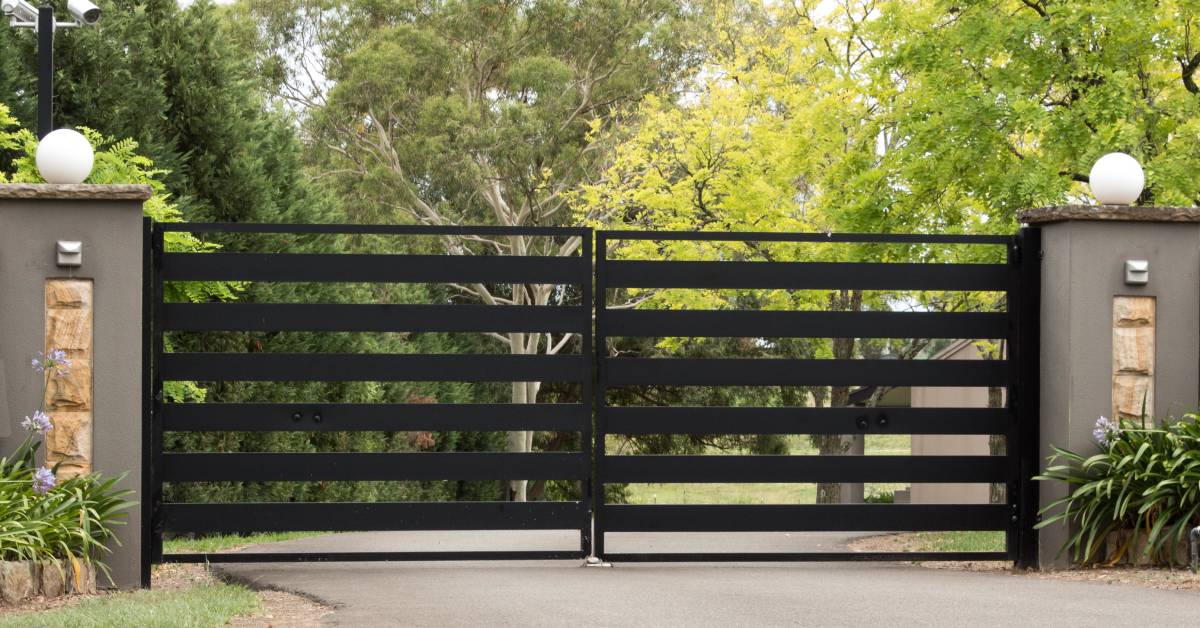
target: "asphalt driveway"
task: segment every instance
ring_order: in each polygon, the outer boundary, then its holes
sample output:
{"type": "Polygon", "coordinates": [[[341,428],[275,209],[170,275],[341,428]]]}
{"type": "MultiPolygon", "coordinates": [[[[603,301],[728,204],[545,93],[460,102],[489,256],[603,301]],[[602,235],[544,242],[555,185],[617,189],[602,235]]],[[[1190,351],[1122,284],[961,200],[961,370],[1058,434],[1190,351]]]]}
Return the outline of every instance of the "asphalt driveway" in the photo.
{"type": "MultiPolygon", "coordinates": [[[[234,564],[217,567],[230,578],[258,587],[290,591],[319,599],[337,609],[326,620],[333,625],[358,626],[984,626],[1040,625],[1107,626],[1121,625],[1194,626],[1200,621],[1200,594],[1048,579],[1020,575],[938,570],[891,563],[710,564],[619,564],[612,567],[582,567],[580,561],[530,561],[522,562],[234,564]]],[[[569,548],[573,537],[549,533],[522,533],[519,541],[505,537],[508,533],[389,533],[337,534],[259,546],[253,551],[353,551],[491,547],[502,541],[514,543],[502,549],[569,548]]],[[[833,535],[747,535],[742,537],[697,535],[684,540],[712,551],[787,549],[793,551],[829,551],[841,549],[846,538],[833,535]]],[[[654,535],[615,536],[608,541],[611,551],[673,548],[682,541],[654,535]]]]}

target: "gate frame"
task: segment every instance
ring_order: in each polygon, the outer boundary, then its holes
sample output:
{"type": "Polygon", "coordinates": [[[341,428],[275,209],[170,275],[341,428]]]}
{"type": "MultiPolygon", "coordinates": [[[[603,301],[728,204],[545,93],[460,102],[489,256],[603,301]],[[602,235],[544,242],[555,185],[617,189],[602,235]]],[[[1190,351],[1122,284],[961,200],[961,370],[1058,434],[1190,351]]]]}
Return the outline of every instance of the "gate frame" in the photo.
{"type": "MultiPolygon", "coordinates": [[[[592,231],[588,228],[562,227],[531,227],[305,224],[222,223],[156,223],[147,217],[144,221],[143,292],[142,455],[143,480],[141,581],[144,588],[150,588],[152,564],[170,563],[257,563],[261,562],[519,560],[583,559],[590,553],[592,533],[590,515],[594,475],[591,470],[593,360],[591,325],[592,299],[592,231]],[[578,500],[541,503],[579,509],[579,527],[563,528],[580,532],[579,550],[496,550],[377,552],[186,553],[163,554],[163,486],[164,477],[163,424],[164,409],[163,384],[165,322],[163,282],[189,280],[164,278],[165,232],[325,234],[333,236],[351,234],[410,235],[490,235],[494,236],[519,235],[582,238],[578,256],[565,256],[561,259],[577,259],[582,272],[571,271],[572,280],[557,282],[580,286],[580,321],[581,351],[577,357],[582,373],[579,379],[564,380],[580,384],[579,412],[585,417],[579,421],[580,449],[556,455],[578,457],[583,470],[578,480],[582,491],[578,500]]],[[[443,505],[495,504],[502,509],[515,502],[380,502],[376,504],[429,505],[440,511],[443,505]]],[[[473,529],[561,529],[526,526],[481,528],[433,526],[425,528],[401,528],[430,530],[473,529]]],[[[352,508],[362,502],[312,502],[352,508]]],[[[430,280],[407,278],[393,281],[422,283],[430,280]]],[[[247,502],[247,506],[269,505],[274,502],[247,502]]],[[[488,354],[446,354],[464,357],[488,354]]],[[[245,532],[255,531],[253,525],[246,525],[245,532]]],[[[317,404],[295,403],[298,407],[317,404]]],[[[331,283],[346,282],[334,278],[331,283]]],[[[511,283],[546,283],[537,281],[511,283]]]]}
{"type": "Polygon", "coordinates": [[[1039,406],[1039,356],[1041,229],[1024,226],[1015,236],[965,236],[961,235],[599,231],[583,228],[442,227],[389,225],[202,223],[156,223],[147,217],[144,221],[143,279],[142,466],[142,586],[150,587],[151,565],[167,562],[254,562],[573,559],[590,556],[623,561],[669,562],[706,561],[841,561],[974,560],[982,558],[1012,560],[1019,569],[1037,566],[1038,536],[1033,527],[1038,520],[1038,489],[1032,478],[1038,470],[1039,406]],[[581,285],[581,309],[590,313],[587,328],[594,331],[581,334],[581,356],[590,375],[581,382],[580,403],[591,418],[582,426],[580,454],[586,458],[588,476],[580,481],[582,492],[578,502],[585,510],[579,550],[521,551],[295,553],[261,554],[163,554],[162,483],[162,417],[163,295],[163,236],[166,231],[186,232],[432,235],[444,234],[581,236],[580,257],[593,266],[581,285]],[[1007,407],[1014,419],[1008,457],[1013,464],[1008,485],[1012,524],[1008,529],[1005,552],[982,553],[900,552],[850,553],[744,553],[612,554],[605,551],[604,459],[606,371],[601,353],[606,337],[607,239],[640,235],[644,239],[736,239],[758,241],[875,243],[946,243],[1007,245],[1009,276],[1007,293],[1012,325],[1008,364],[1011,371],[1007,407]]]}
{"type": "MultiPolygon", "coordinates": [[[[770,242],[869,243],[899,244],[912,243],[937,243],[1006,246],[1006,316],[1010,327],[1006,410],[1012,420],[1006,434],[1006,457],[1009,467],[1006,497],[1012,512],[1006,531],[1006,549],[1001,552],[678,552],[610,553],[605,550],[606,510],[604,499],[607,425],[605,395],[609,373],[604,356],[597,352],[595,399],[593,406],[596,417],[594,452],[596,474],[593,510],[595,525],[593,552],[599,559],[617,562],[691,562],[878,561],[945,560],[1011,560],[1018,569],[1037,567],[1038,541],[1034,526],[1038,519],[1038,489],[1032,477],[1037,473],[1039,426],[1039,339],[1041,232],[1038,227],[1024,227],[1014,236],[935,234],[881,234],[742,232],[672,232],[604,230],[596,231],[596,346],[603,351],[607,337],[607,317],[608,263],[607,252],[609,239],[770,242]]],[[[821,505],[832,513],[839,505],[821,505]]]]}

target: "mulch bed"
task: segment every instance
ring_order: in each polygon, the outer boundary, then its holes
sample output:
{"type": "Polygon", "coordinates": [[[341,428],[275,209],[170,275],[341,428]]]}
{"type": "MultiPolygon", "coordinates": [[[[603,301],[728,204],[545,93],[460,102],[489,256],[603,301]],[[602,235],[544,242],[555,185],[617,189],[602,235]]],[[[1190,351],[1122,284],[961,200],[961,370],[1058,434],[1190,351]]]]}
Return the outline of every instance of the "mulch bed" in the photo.
{"type": "MultiPolygon", "coordinates": [[[[1179,569],[1121,567],[1093,567],[1065,570],[1035,571],[1020,571],[1013,569],[1012,564],[1006,561],[977,561],[955,562],[933,561],[914,561],[915,565],[926,568],[982,572],[1008,573],[1015,576],[1062,580],[1083,581],[1106,584],[1120,584],[1170,590],[1200,591],[1200,574],[1194,574],[1187,570],[1179,569]]],[[[925,549],[915,534],[889,534],[858,539],[849,544],[853,551],[917,552],[925,549]]]]}

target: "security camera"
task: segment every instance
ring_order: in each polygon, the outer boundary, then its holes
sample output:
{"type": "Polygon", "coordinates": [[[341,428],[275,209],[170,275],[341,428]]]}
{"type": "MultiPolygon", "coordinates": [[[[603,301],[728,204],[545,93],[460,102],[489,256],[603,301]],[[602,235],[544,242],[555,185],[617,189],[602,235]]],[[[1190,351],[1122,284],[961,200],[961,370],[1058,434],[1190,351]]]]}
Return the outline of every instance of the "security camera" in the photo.
{"type": "Polygon", "coordinates": [[[87,0],[68,0],[68,10],[77,21],[84,24],[94,24],[100,19],[101,11],[99,7],[87,0]]]}
{"type": "Polygon", "coordinates": [[[6,15],[16,20],[24,22],[36,22],[38,15],[38,8],[24,0],[0,0],[0,9],[6,15]]]}

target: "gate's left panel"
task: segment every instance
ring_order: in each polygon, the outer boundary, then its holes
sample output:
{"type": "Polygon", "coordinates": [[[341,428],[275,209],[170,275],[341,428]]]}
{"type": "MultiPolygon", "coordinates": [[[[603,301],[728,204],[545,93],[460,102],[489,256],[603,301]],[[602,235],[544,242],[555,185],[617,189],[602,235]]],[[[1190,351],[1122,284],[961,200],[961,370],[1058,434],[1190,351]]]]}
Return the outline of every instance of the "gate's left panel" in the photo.
{"type": "Polygon", "coordinates": [[[590,545],[591,319],[590,232],[584,229],[327,225],[175,224],[156,224],[152,237],[152,359],[150,429],[153,558],[155,562],[334,560],[550,559],[582,557],[590,545]],[[263,532],[359,532],[363,531],[446,531],[355,544],[353,552],[333,541],[305,552],[163,553],[163,538],[263,532]],[[173,242],[195,236],[221,246],[212,252],[172,252],[173,242]],[[530,546],[503,531],[541,531],[530,546]],[[514,481],[523,481],[528,501],[513,501],[514,481]],[[538,396],[538,403],[514,403],[522,394],[538,396]],[[521,433],[529,446],[521,452],[514,434],[521,433]],[[447,538],[467,536],[462,546],[447,538]]]}

